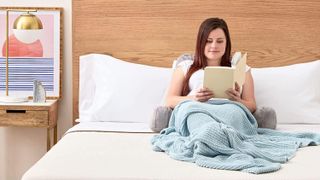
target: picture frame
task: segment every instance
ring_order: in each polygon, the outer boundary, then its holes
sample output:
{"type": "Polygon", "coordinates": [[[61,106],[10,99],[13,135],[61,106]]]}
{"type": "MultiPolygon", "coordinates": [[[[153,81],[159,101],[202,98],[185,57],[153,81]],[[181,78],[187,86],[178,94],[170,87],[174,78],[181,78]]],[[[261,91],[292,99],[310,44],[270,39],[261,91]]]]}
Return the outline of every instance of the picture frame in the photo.
{"type": "Polygon", "coordinates": [[[63,37],[63,8],[59,7],[0,7],[0,43],[1,49],[0,56],[0,97],[6,94],[6,67],[5,63],[6,59],[6,23],[6,11],[9,9],[13,9],[18,11],[10,11],[8,24],[9,34],[9,56],[8,60],[9,68],[8,76],[9,80],[8,84],[9,90],[9,95],[18,96],[27,96],[32,100],[33,92],[33,81],[36,80],[40,81],[46,92],[46,99],[58,99],[62,97],[62,79],[63,37]],[[37,40],[31,43],[25,43],[16,38],[13,29],[13,25],[14,21],[17,17],[26,12],[19,12],[19,10],[36,10],[36,12],[30,12],[39,18],[42,23],[43,27],[39,32],[37,40]]]}

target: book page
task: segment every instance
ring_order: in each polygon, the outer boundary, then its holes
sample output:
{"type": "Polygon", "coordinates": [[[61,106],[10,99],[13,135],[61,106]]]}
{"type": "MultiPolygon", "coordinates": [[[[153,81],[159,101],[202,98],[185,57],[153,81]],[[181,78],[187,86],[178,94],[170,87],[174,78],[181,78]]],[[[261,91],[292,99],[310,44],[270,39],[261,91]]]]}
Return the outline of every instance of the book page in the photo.
{"type": "Polygon", "coordinates": [[[246,67],[247,53],[246,53],[241,56],[241,52],[237,52],[234,56],[233,59],[235,64],[231,67],[215,66],[207,66],[204,71],[204,87],[206,87],[213,91],[215,98],[229,98],[225,91],[230,88],[235,88],[235,82],[237,82],[241,88],[245,81],[246,67]]]}
{"type": "Polygon", "coordinates": [[[205,68],[204,75],[204,87],[206,87],[213,91],[215,98],[229,98],[225,91],[230,88],[234,88],[234,68],[229,67],[215,66],[209,66],[205,68]]]}

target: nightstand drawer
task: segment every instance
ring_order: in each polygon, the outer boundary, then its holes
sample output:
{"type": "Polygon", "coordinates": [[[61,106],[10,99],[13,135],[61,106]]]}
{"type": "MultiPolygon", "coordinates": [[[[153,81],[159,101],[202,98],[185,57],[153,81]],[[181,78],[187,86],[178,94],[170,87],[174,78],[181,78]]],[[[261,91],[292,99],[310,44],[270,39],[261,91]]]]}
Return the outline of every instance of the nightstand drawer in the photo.
{"type": "Polygon", "coordinates": [[[48,111],[41,111],[23,110],[0,110],[0,125],[20,126],[25,126],[42,127],[46,127],[49,125],[48,120],[48,111]]]}

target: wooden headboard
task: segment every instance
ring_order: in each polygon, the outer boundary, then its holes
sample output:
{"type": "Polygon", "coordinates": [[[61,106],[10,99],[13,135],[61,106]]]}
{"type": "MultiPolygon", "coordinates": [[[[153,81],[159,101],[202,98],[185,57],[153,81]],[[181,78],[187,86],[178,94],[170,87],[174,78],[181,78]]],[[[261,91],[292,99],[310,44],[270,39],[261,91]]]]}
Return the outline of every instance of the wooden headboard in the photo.
{"type": "Polygon", "coordinates": [[[316,0],[295,1],[287,0],[254,1],[250,0],[205,0],[201,1],[193,0],[182,0],[176,1],[164,0],[77,0],[72,2],[73,12],[73,120],[78,117],[79,68],[79,56],[88,53],[101,53],[110,54],[118,58],[132,62],[151,65],[169,67],[174,59],[184,52],[194,52],[198,27],[203,20],[210,17],[219,17],[225,19],[228,24],[232,41],[232,51],[248,51],[248,65],[255,67],[279,66],[320,59],[320,1],[316,0]]]}

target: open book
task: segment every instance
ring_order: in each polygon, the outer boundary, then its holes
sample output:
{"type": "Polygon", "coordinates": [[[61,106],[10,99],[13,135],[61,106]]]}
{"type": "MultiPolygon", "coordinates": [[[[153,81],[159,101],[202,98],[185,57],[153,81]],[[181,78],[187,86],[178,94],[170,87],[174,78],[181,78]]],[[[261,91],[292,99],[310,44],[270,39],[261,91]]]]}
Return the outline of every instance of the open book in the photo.
{"type": "Polygon", "coordinates": [[[232,58],[231,62],[232,66],[231,67],[219,66],[207,66],[204,70],[204,87],[206,87],[213,91],[215,98],[229,98],[225,91],[230,88],[235,88],[235,82],[237,82],[241,88],[245,81],[247,53],[241,54],[241,52],[236,52],[232,58]]]}

